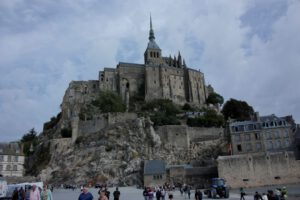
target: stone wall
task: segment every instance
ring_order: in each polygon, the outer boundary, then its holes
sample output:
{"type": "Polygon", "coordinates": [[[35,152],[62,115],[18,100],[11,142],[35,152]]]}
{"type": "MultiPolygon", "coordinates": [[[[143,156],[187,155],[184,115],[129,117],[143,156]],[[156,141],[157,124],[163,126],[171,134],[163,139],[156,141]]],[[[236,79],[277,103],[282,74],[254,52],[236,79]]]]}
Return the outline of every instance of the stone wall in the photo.
{"type": "Polygon", "coordinates": [[[198,127],[188,127],[187,129],[190,141],[196,141],[194,142],[203,141],[219,139],[221,137],[223,137],[224,129],[222,128],[218,128],[210,127],[212,128],[198,127]]]}
{"type": "Polygon", "coordinates": [[[162,178],[154,178],[154,176],[159,176],[157,175],[145,175],[144,178],[144,186],[147,187],[155,187],[164,185],[165,182],[166,184],[166,174],[162,174],[161,177],[162,178]]]}
{"type": "Polygon", "coordinates": [[[165,145],[172,145],[177,147],[180,148],[188,149],[192,143],[207,142],[217,140],[223,137],[223,128],[215,128],[193,127],[189,127],[185,125],[164,125],[166,126],[162,126],[158,127],[157,132],[160,136],[162,141],[165,145]]]}
{"type": "Polygon", "coordinates": [[[168,145],[176,146],[176,148],[180,148],[187,149],[189,145],[189,141],[187,133],[187,126],[183,125],[164,125],[166,126],[162,126],[158,127],[157,132],[156,130],[157,133],[161,138],[163,144],[168,145]]]}
{"type": "Polygon", "coordinates": [[[293,152],[275,152],[271,153],[262,153],[243,155],[225,156],[221,156],[217,159],[218,163],[218,173],[220,178],[225,178],[229,185],[234,188],[243,187],[252,187],[268,185],[284,184],[293,183],[299,182],[300,178],[300,160],[296,160],[293,152]]]}
{"type": "Polygon", "coordinates": [[[102,114],[96,115],[90,120],[84,120],[86,121],[81,120],[80,121],[78,117],[72,120],[72,141],[75,142],[78,136],[86,135],[89,134],[94,133],[109,126],[113,124],[125,122],[129,120],[136,120],[137,118],[137,114],[135,113],[104,113],[102,114]]]}

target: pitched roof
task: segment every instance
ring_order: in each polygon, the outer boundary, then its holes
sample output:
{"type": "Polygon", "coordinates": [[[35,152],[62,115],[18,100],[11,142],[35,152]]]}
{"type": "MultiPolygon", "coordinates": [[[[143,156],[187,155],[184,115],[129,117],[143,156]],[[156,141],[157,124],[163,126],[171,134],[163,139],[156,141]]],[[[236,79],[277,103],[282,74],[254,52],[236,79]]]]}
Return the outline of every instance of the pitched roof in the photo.
{"type": "Polygon", "coordinates": [[[160,160],[148,160],[150,161],[146,161],[144,167],[144,175],[149,175],[162,174],[166,173],[166,165],[164,161],[160,160]]]}

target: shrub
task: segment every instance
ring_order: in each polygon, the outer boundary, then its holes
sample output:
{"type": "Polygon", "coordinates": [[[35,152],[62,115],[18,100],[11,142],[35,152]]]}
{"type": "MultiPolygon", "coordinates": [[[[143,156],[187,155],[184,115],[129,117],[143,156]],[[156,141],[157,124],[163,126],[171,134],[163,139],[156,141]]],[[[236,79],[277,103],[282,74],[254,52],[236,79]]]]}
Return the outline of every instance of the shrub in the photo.
{"type": "Polygon", "coordinates": [[[212,110],[206,110],[203,116],[202,116],[195,118],[188,118],[187,121],[187,125],[194,127],[220,127],[224,125],[224,118],[223,116],[216,113],[216,111],[212,110]]]}
{"type": "Polygon", "coordinates": [[[101,94],[96,100],[91,103],[102,111],[101,112],[105,113],[110,112],[124,112],[126,111],[126,107],[123,102],[121,98],[118,94],[111,91],[105,91],[101,93],[101,94]]]}

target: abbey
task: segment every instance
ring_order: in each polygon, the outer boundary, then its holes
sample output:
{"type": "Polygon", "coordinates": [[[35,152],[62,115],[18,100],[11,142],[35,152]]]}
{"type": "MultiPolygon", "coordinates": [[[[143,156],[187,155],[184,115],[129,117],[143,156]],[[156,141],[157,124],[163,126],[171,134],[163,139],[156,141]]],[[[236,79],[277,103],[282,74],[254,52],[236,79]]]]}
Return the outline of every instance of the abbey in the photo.
{"type": "Polygon", "coordinates": [[[145,100],[148,101],[154,99],[169,99],[178,104],[191,103],[200,106],[204,105],[208,94],[214,89],[205,86],[204,75],[202,72],[187,67],[184,60],[179,53],[177,57],[162,57],[162,51],[156,43],[154,33],[152,26],[152,21],[150,16],[150,22],[149,41],[144,54],[144,64],[137,64],[120,62],[116,68],[104,68],[104,70],[99,72],[99,83],[100,91],[105,90],[109,90],[117,92],[122,98],[127,105],[131,96],[142,94],[145,100]]]}

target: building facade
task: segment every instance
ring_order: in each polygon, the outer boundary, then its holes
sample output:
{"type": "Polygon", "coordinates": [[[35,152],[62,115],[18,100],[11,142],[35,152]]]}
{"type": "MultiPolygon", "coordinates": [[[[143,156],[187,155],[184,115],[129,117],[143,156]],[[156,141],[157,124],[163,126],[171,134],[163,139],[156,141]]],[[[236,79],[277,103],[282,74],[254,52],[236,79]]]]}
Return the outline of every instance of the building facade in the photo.
{"type": "Polygon", "coordinates": [[[0,145],[0,174],[3,176],[19,176],[17,177],[23,176],[24,170],[24,166],[23,168],[25,158],[22,152],[22,149],[19,143],[10,143],[6,144],[2,143],[0,145]]]}
{"type": "Polygon", "coordinates": [[[166,182],[166,163],[162,160],[148,160],[150,161],[145,161],[144,170],[144,186],[146,187],[150,187],[163,186],[166,182]]]}
{"type": "Polygon", "coordinates": [[[257,112],[253,120],[246,121],[242,121],[230,122],[228,130],[230,134],[231,146],[232,154],[236,155],[239,154],[251,153],[273,151],[281,151],[292,150],[295,145],[295,128],[293,120],[291,116],[282,117],[278,117],[274,114],[260,117],[257,112]]]}

